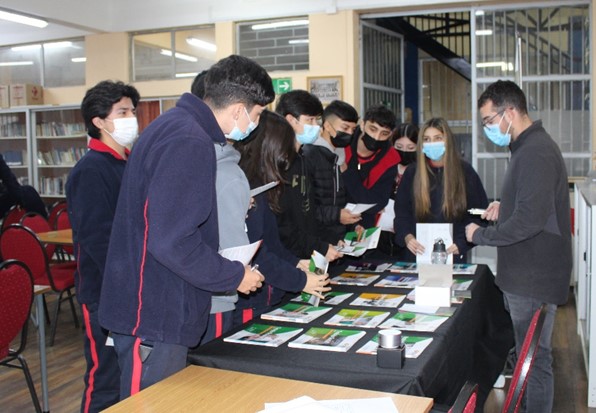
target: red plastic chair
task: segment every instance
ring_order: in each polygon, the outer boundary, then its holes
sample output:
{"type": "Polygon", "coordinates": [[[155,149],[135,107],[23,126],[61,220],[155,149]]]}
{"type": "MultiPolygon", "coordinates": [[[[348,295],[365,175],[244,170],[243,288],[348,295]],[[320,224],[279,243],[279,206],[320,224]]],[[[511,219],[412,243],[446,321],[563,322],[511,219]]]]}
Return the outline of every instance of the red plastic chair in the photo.
{"type": "MultiPolygon", "coordinates": [[[[28,212],[22,216],[18,223],[32,230],[35,234],[45,232],[51,231],[52,229],[49,223],[46,218],[39,214],[35,212],[28,212]]],[[[52,244],[45,244],[45,248],[49,258],[51,259],[53,257],[56,250],[56,245],[52,244]]]]}
{"type": "Polygon", "coordinates": [[[12,224],[19,223],[20,219],[25,215],[27,211],[17,205],[13,205],[10,209],[5,215],[2,222],[2,229],[12,224]]]}
{"type": "Polygon", "coordinates": [[[33,278],[28,268],[21,262],[14,260],[9,260],[0,263],[0,366],[4,366],[23,370],[27,384],[36,412],[41,413],[41,408],[27,362],[22,354],[26,345],[28,320],[33,299],[33,278]],[[21,333],[18,348],[10,348],[10,344],[18,337],[19,332],[21,333]]]}
{"type": "Polygon", "coordinates": [[[49,207],[48,221],[52,229],[57,229],[56,223],[56,219],[58,215],[59,212],[66,209],[67,208],[67,204],[65,200],[60,200],[62,201],[57,201],[49,207]]]}
{"type": "Polygon", "coordinates": [[[525,337],[513,374],[502,411],[504,413],[515,413],[519,410],[527,383],[528,377],[532,367],[535,356],[537,352],[540,338],[546,315],[546,305],[544,304],[535,312],[525,337]]]}
{"type": "Polygon", "coordinates": [[[56,302],[49,345],[53,346],[61,303],[65,300],[69,301],[75,326],[79,327],[73,299],[74,275],[76,268],[76,263],[60,263],[51,265],[48,256],[44,247],[33,231],[28,228],[18,224],[14,224],[4,229],[0,236],[0,252],[5,259],[15,259],[24,262],[31,271],[36,285],[49,285],[54,293],[58,296],[56,302]]]}
{"type": "Polygon", "coordinates": [[[478,391],[478,384],[468,381],[466,382],[460,391],[453,405],[448,412],[451,413],[474,413],[476,407],[478,391]]]}
{"type": "MultiPolygon", "coordinates": [[[[71,226],[67,209],[63,209],[58,212],[56,219],[56,223],[55,230],[71,229],[71,226]]],[[[74,250],[72,246],[63,245],[61,248],[65,254],[64,255],[72,256],[74,254],[74,250]]]]}

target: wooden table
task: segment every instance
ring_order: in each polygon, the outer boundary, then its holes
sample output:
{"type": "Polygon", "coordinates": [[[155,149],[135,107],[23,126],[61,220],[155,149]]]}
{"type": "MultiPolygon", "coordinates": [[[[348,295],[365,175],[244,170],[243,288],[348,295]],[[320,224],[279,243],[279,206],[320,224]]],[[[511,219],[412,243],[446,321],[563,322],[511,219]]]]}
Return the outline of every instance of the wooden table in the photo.
{"type": "Polygon", "coordinates": [[[179,412],[214,412],[253,413],[264,409],[264,402],[285,402],[304,395],[320,400],[333,399],[390,397],[399,411],[408,413],[429,412],[433,404],[433,400],[429,398],[380,392],[308,382],[195,366],[189,367],[104,411],[109,413],[160,412],[174,413],[179,412]]]}
{"type": "Polygon", "coordinates": [[[73,244],[73,240],[72,229],[62,229],[64,230],[51,231],[47,232],[37,233],[38,237],[42,243],[72,246],[73,244]]]}

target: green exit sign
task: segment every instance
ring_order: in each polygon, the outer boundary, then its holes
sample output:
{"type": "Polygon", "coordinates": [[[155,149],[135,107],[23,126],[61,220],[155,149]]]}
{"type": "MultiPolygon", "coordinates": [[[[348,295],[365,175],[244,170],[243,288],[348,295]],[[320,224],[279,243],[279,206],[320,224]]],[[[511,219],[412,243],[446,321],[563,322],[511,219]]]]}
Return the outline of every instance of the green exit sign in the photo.
{"type": "Polygon", "coordinates": [[[274,78],[273,80],[272,78],[273,87],[276,94],[282,94],[288,92],[292,90],[292,79],[290,78],[274,78]]]}

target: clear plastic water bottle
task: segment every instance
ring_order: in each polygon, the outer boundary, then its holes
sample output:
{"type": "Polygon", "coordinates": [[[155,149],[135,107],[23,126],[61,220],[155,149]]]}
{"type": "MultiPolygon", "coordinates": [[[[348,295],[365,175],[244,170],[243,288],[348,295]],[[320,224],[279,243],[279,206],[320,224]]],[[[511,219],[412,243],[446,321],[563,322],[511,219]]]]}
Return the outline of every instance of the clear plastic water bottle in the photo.
{"type": "Polygon", "coordinates": [[[431,264],[447,264],[447,255],[446,248],[444,242],[441,238],[437,238],[433,246],[433,250],[431,254],[431,264]]]}

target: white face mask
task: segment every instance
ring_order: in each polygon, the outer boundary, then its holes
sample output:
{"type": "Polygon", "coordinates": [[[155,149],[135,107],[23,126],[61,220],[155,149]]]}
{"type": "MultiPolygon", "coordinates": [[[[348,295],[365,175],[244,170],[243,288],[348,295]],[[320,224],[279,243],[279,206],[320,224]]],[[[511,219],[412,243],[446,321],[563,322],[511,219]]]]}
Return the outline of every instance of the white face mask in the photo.
{"type": "Polygon", "coordinates": [[[110,135],[119,145],[125,146],[129,146],[134,142],[138,135],[138,123],[136,117],[125,117],[127,118],[105,119],[114,123],[114,131],[111,133],[104,128],[104,131],[110,135]]]}

